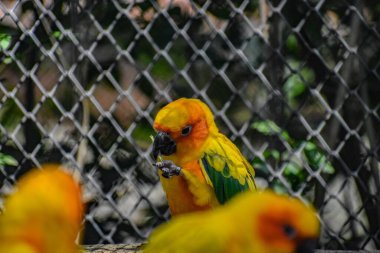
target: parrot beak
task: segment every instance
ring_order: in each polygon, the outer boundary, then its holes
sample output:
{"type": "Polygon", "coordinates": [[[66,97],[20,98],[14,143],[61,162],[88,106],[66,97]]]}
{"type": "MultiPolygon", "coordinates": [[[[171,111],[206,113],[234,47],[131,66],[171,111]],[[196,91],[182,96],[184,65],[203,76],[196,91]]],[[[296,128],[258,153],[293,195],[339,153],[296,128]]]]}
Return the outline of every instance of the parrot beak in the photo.
{"type": "Polygon", "coordinates": [[[313,238],[308,238],[301,240],[298,244],[296,249],[296,253],[310,253],[314,252],[315,248],[317,244],[317,240],[313,238]]]}
{"type": "Polygon", "coordinates": [[[167,156],[172,154],[176,152],[176,144],[174,140],[170,137],[170,135],[165,132],[158,132],[154,140],[153,145],[153,157],[155,161],[160,153],[161,154],[167,156]]]}

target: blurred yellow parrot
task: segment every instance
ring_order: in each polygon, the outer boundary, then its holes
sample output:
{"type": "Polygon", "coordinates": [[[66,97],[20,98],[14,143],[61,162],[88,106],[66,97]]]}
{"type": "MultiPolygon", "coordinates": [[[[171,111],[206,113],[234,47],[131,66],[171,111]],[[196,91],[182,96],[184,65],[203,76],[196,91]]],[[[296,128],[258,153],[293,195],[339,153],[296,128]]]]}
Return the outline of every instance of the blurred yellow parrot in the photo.
{"type": "Polygon", "coordinates": [[[282,195],[277,195],[269,190],[262,192],[246,192],[240,194],[225,205],[208,211],[193,213],[176,217],[154,230],[143,250],[144,253],[199,253],[203,252],[212,253],[312,253],[319,235],[320,225],[314,208],[307,206],[297,199],[292,198],[282,195]]]}
{"type": "Polygon", "coordinates": [[[0,252],[9,253],[79,253],[80,249],[75,242],[81,227],[84,208],[82,200],[81,188],[72,176],[60,169],[58,165],[46,165],[41,169],[34,169],[21,178],[17,184],[15,193],[5,199],[4,208],[4,212],[0,217],[0,252]]]}
{"type": "Polygon", "coordinates": [[[162,171],[160,179],[167,196],[169,206],[172,215],[181,214],[201,210],[205,210],[225,203],[237,193],[248,190],[255,190],[254,170],[235,145],[224,135],[220,133],[214,121],[213,114],[207,105],[198,99],[181,98],[168,104],[159,111],[154,122],[154,127],[157,133],[153,143],[153,156],[155,160],[159,155],[163,155],[164,161],[158,161],[154,165],[162,171]]]}

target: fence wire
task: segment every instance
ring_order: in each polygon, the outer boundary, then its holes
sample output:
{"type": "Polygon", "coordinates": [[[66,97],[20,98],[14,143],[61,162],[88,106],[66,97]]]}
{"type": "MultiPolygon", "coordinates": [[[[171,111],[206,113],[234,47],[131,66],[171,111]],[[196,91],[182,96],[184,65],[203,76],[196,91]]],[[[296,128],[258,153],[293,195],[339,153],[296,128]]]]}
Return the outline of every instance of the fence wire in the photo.
{"type": "Polygon", "coordinates": [[[168,102],[183,96],[200,98],[211,107],[220,130],[236,143],[255,168],[258,185],[289,193],[312,202],[319,211],[323,227],[319,249],[380,249],[380,168],[379,164],[380,84],[380,4],[376,1],[272,0],[193,0],[109,0],[56,0],[2,0],[0,4],[0,170],[1,194],[7,194],[16,180],[30,168],[48,162],[63,163],[80,172],[83,178],[87,208],[85,220],[84,244],[128,243],[144,241],[154,227],[169,218],[169,211],[156,172],[152,166],[151,149],[152,122],[157,111],[168,102]],[[16,159],[19,165],[11,166],[4,162],[4,154],[16,159]]]}

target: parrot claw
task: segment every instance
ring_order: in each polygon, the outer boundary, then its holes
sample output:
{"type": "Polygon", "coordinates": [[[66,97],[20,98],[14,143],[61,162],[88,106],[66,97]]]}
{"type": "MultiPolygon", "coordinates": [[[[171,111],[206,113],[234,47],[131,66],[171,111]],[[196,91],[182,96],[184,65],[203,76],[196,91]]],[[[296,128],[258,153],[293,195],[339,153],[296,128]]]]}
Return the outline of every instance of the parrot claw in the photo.
{"type": "Polygon", "coordinates": [[[170,178],[173,176],[177,176],[180,175],[181,169],[180,167],[175,165],[172,161],[168,160],[163,160],[165,161],[153,163],[153,167],[154,166],[162,171],[162,176],[169,179],[170,178]]]}

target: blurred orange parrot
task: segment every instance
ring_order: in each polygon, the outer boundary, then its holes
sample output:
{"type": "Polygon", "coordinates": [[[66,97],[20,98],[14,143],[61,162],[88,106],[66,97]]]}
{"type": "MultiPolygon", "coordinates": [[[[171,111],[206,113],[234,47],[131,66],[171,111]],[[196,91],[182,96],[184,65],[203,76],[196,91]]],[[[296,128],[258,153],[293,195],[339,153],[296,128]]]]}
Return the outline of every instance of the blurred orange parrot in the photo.
{"type": "Polygon", "coordinates": [[[153,164],[162,171],[160,179],[167,196],[169,206],[172,215],[208,209],[225,203],[237,193],[248,190],[255,190],[254,170],[235,145],[224,135],[220,133],[214,121],[213,114],[206,104],[197,99],[182,98],[168,104],[159,111],[154,122],[154,128],[158,132],[153,143],[153,156],[156,161],[159,155],[163,155],[164,160],[153,164]]]}
{"type": "Polygon", "coordinates": [[[80,249],[75,242],[81,227],[84,208],[82,200],[81,188],[71,175],[59,169],[59,165],[46,165],[41,169],[35,169],[24,175],[16,185],[16,190],[14,194],[5,199],[4,207],[6,209],[0,218],[0,252],[13,253],[79,253],[80,249]]]}
{"type": "Polygon", "coordinates": [[[269,190],[262,192],[246,192],[240,194],[225,205],[208,211],[188,214],[176,217],[154,230],[143,250],[144,253],[196,253],[200,252],[215,253],[309,253],[314,252],[320,228],[320,224],[314,208],[303,204],[300,200],[281,195],[277,195],[269,190]]]}

